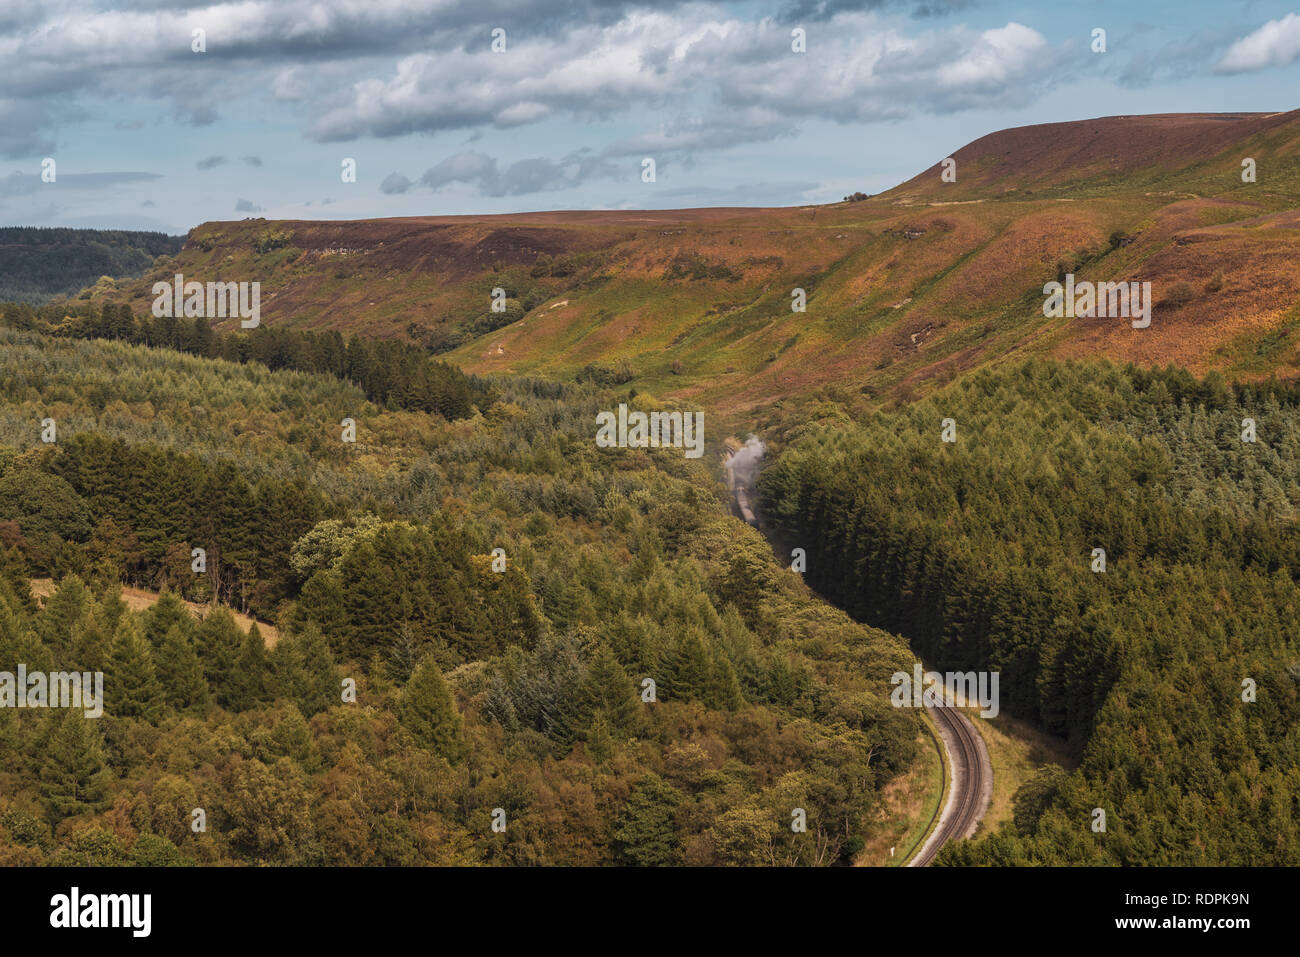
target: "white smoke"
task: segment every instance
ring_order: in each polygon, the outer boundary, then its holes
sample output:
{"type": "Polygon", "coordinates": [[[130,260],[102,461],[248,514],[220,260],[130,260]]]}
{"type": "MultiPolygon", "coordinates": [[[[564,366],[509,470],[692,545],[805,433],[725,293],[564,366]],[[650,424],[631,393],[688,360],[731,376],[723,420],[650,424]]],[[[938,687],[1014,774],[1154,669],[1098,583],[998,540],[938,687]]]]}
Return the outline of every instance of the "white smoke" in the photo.
{"type": "Polygon", "coordinates": [[[751,491],[757,479],[765,449],[763,441],[754,435],[750,435],[742,448],[729,458],[726,463],[729,484],[732,489],[740,487],[751,491]]]}

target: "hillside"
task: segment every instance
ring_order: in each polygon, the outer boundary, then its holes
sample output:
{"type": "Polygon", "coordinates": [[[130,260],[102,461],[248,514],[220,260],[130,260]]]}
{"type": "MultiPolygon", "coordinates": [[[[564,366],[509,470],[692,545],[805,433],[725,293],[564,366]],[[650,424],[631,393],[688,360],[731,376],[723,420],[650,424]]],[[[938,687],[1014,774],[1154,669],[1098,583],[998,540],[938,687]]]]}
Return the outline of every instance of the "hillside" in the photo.
{"type": "MultiPolygon", "coordinates": [[[[180,251],[184,237],[141,231],[23,227],[2,227],[0,231],[0,301],[17,301],[38,304],[60,296],[66,296],[97,283],[103,275],[116,278],[138,276],[151,266],[158,256],[180,251]]],[[[95,292],[111,290],[111,284],[95,292]]]]}
{"type": "Polygon", "coordinates": [[[1248,155],[1272,169],[1259,180],[1271,190],[1294,193],[1296,164],[1300,151],[1300,131],[1293,113],[1172,114],[1106,117],[1093,120],[1033,125],[993,132],[952,153],[959,171],[956,183],[942,183],[939,163],[883,195],[894,201],[981,200],[1016,193],[1025,196],[1097,195],[1116,190],[1153,189],[1182,189],[1215,196],[1223,190],[1223,164],[1240,168],[1240,160],[1248,155]]]}
{"type": "Polygon", "coordinates": [[[1216,374],[1198,380],[1182,370],[1036,360],[974,373],[898,410],[871,409],[863,400],[788,402],[765,433],[776,458],[759,480],[768,523],[784,541],[807,543],[807,583],[859,620],[900,633],[937,670],[997,671],[1001,709],[1067,741],[1078,768],[1042,767],[1017,788],[1010,821],[943,852],[946,864],[1293,865],[1300,859],[1300,829],[1292,812],[1300,784],[1296,752],[1300,729],[1300,439],[1295,428],[1300,389],[1275,383],[1229,386],[1216,374]],[[936,440],[945,415],[959,422],[954,443],[936,440]],[[1098,807],[1107,818],[1102,832],[1088,826],[1098,807]],[[1243,440],[1245,419],[1258,433],[1243,440]]]}
{"type": "Polygon", "coordinates": [[[179,272],[199,280],[261,280],[263,322],[416,339],[474,372],[572,373],[591,363],[628,364],[636,388],[686,397],[738,414],[795,391],[830,383],[903,396],[979,364],[1011,356],[1101,356],[1254,378],[1294,373],[1300,278],[1293,266],[1300,247],[1300,112],[1281,114],[1203,114],[1108,118],[1021,128],[991,134],[956,151],[958,181],[943,184],[938,165],[884,194],[859,202],[797,208],[535,213],[484,217],[427,217],[349,222],[221,222],[195,228],[179,255],[107,295],[142,312],[151,304],[150,284],[179,272]],[[1151,327],[1135,331],[1124,320],[1042,318],[1043,284],[1070,270],[1081,280],[1150,280],[1156,304],[1151,327]],[[491,290],[499,285],[509,296],[505,314],[489,310],[491,290]],[[791,312],[791,290],[807,290],[807,312],[791,312]],[[1256,160],[1258,182],[1242,183],[1241,160],[1256,160]]]}
{"type": "Polygon", "coordinates": [[[100,282],[84,301],[0,311],[0,661],[107,672],[104,731],[0,708],[0,863],[154,862],[324,864],[833,864],[873,855],[915,829],[927,802],[897,796],[927,776],[917,711],[892,706],[893,675],[920,656],[937,668],[999,673],[1004,713],[1056,737],[1069,765],[1027,768],[996,828],[945,851],[940,864],[1294,864],[1297,724],[1298,383],[1225,381],[1296,377],[1297,114],[1112,118],[1005,131],[958,150],[960,193],[934,170],[878,197],[821,207],[205,224],[141,278],[100,282]],[[623,403],[648,411],[699,402],[710,418],[702,457],[593,443],[594,417],[623,403]],[[263,282],[261,329],[149,315],[152,282],[185,279],[263,282]],[[1063,275],[1153,283],[1154,322],[1043,318],[1043,285],[1063,275]],[[761,431],[768,456],[757,484],[765,535],[735,518],[717,466],[731,426],[761,431]],[[183,815],[200,804],[214,808],[212,832],[196,837],[183,815]],[[85,785],[70,796],[53,785],[77,760],[85,785]],[[277,625],[271,648],[231,611],[277,625]],[[1257,160],[1260,182],[1241,182],[1241,155],[1257,160]],[[807,812],[808,840],[790,826],[792,808],[807,812]],[[496,286],[510,292],[504,314],[487,306],[496,286]],[[807,313],[790,312],[792,288],[807,291],[807,313]],[[1088,828],[1097,807],[1110,815],[1109,831],[1088,828]],[[40,604],[32,578],[59,583],[40,604]]]}
{"type": "Polygon", "coordinates": [[[733,521],[710,455],[694,461],[668,450],[596,449],[589,439],[593,413],[621,399],[599,385],[493,378],[469,419],[378,407],[341,377],[186,355],[174,349],[101,340],[71,341],[3,327],[0,349],[0,669],[104,671],[104,722],[62,723],[54,709],[0,709],[0,864],[83,863],[328,864],[834,864],[913,826],[906,808],[880,810],[880,792],[914,763],[919,721],[888,705],[889,675],[911,660],[900,638],[860,625],[816,599],[752,529],[733,521]],[[49,782],[75,758],[79,787],[70,797],[49,782]],[[58,442],[45,444],[32,426],[47,415],[58,422],[58,442]],[[258,641],[233,611],[277,624],[258,641]],[[808,812],[807,841],[788,827],[792,807],[808,812]],[[212,810],[207,833],[189,830],[191,808],[212,810]],[[496,807],[510,814],[505,835],[490,826],[496,807]],[[58,581],[38,604],[31,579],[58,581]],[[340,440],[343,417],[355,420],[356,442],[340,440]],[[194,546],[206,549],[205,575],[190,564],[194,546]],[[186,606],[216,601],[198,619],[186,606]]]}

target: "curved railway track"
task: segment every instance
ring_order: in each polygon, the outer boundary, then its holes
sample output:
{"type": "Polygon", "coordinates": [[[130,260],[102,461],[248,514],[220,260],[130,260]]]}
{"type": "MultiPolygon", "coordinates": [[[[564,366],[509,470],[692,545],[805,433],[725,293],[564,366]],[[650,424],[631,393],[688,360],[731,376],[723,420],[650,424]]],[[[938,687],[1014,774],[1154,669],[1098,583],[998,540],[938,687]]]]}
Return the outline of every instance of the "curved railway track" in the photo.
{"type": "MultiPolygon", "coordinates": [[[[957,708],[928,706],[928,710],[939,731],[939,742],[948,759],[943,765],[941,789],[948,784],[948,768],[951,767],[951,787],[947,788],[948,798],[939,812],[939,822],[905,866],[928,866],[947,842],[972,836],[988,805],[992,794],[992,767],[984,741],[966,716],[957,708]]],[[[728,466],[728,483],[741,518],[767,535],[754,514],[748,489],[737,480],[728,466]]],[[[724,456],[724,467],[730,461],[732,454],[729,449],[724,456]]]]}
{"type": "Polygon", "coordinates": [[[928,711],[938,727],[952,770],[952,781],[947,802],[940,813],[939,823],[907,866],[927,867],[948,841],[965,838],[973,834],[986,807],[991,790],[991,767],[984,742],[967,717],[957,709],[948,707],[930,707],[928,711]]]}

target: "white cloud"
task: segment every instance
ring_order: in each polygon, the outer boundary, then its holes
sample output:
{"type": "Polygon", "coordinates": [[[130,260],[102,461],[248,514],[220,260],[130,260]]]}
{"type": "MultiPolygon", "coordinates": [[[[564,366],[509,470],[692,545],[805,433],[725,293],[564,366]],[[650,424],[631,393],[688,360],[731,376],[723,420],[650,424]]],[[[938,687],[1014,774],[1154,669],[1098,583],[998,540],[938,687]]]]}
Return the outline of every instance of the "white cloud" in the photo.
{"type": "MultiPolygon", "coordinates": [[[[426,171],[419,179],[419,184],[434,191],[441,190],[454,184],[466,184],[482,195],[497,197],[545,192],[570,188],[592,179],[609,177],[617,170],[610,162],[585,150],[574,152],[557,161],[542,157],[527,158],[514,162],[502,169],[495,158],[473,150],[452,155],[426,171]]],[[[387,194],[406,193],[415,183],[396,171],[386,177],[380,185],[380,190],[387,194]]]]}
{"type": "Polygon", "coordinates": [[[1248,35],[1234,42],[1215,68],[1216,73],[1236,73],[1254,71],[1273,66],[1285,66],[1300,58],[1300,16],[1291,13],[1278,20],[1271,20],[1248,35]]]}
{"type": "Polygon", "coordinates": [[[787,31],[770,20],[753,21],[701,19],[698,7],[671,13],[633,13],[615,23],[536,39],[502,56],[483,48],[463,49],[442,57],[420,53],[402,59],[389,79],[368,78],[355,84],[347,102],[325,110],[310,131],[320,141],[346,140],[367,135],[384,137],[478,126],[510,127],[566,114],[580,120],[697,101],[711,103],[705,128],[660,129],[635,139],[642,146],[657,140],[671,148],[687,148],[693,142],[715,147],[787,134],[800,120],[817,118],[845,122],[897,118],[917,112],[945,113],[960,109],[1018,105],[1063,77],[1058,59],[1041,33],[1015,22],[981,32],[960,26],[905,34],[891,21],[872,14],[838,14],[819,33],[808,54],[793,54],[787,31]]]}
{"type": "Polygon", "coordinates": [[[276,75],[271,86],[272,95],[275,99],[285,101],[297,101],[305,98],[308,91],[307,85],[301,73],[301,68],[296,66],[282,69],[276,75]]]}
{"type": "Polygon", "coordinates": [[[1035,60],[1048,57],[1049,48],[1046,39],[1037,31],[1012,21],[1003,28],[984,31],[976,41],[971,42],[955,62],[938,70],[938,80],[947,89],[956,89],[998,91],[1015,78],[1035,71],[1038,65],[1035,60]]]}
{"type": "MultiPolygon", "coordinates": [[[[788,26],[773,18],[746,18],[717,2],[635,6],[636,0],[478,0],[473,4],[439,0],[247,0],[190,7],[188,0],[139,0],[124,10],[96,10],[96,0],[60,0],[0,40],[0,156],[43,156],[56,144],[58,128],[94,97],[171,101],[166,116],[195,125],[213,124],[223,112],[270,99],[281,103],[317,142],[558,123],[657,118],[605,152],[611,157],[642,151],[689,153],[792,136],[803,122],[816,119],[847,123],[1021,105],[1063,78],[1063,62],[1039,32],[1015,22],[981,32],[964,26],[923,27],[914,20],[822,5],[805,54],[792,53],[788,26]],[[489,26],[513,23],[506,53],[492,53],[489,26]],[[206,29],[208,53],[190,52],[190,28],[206,29]],[[665,114],[697,117],[665,123],[665,114]]],[[[545,181],[543,173],[527,167],[510,182],[545,181]]]]}

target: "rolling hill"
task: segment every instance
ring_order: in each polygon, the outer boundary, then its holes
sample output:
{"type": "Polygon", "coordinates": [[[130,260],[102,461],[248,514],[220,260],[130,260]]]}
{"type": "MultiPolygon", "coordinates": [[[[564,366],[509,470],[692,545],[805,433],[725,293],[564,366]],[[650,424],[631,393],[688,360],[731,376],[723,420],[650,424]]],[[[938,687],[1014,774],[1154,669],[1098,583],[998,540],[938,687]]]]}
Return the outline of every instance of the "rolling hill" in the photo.
{"type": "Polygon", "coordinates": [[[1177,363],[1199,373],[1215,368],[1239,379],[1295,375],[1300,289],[1300,111],[1278,114],[1188,114],[1116,117],[1025,127],[990,134],[956,151],[957,182],[943,182],[940,164],[866,201],[793,208],[578,212],[326,222],[248,220],[205,224],[193,230],[180,253],[105,295],[147,311],[152,283],[182,272],[188,279],[261,280],[263,323],[415,339],[473,372],[572,373],[592,364],[626,364],[636,389],[698,402],[737,417],[785,395],[834,384],[878,395],[909,397],[986,362],[1031,356],[1103,357],[1146,364],[1177,363]],[[1043,285],[1071,271],[1082,281],[1151,281],[1155,306],[1151,327],[1133,330],[1125,319],[1043,319],[1043,285]],[[492,289],[506,290],[506,312],[490,311],[492,289]],[[806,290],[807,312],[792,312],[792,290],[806,290]],[[1243,182],[1243,160],[1256,163],[1256,182],[1243,182]]]}
{"type": "Polygon", "coordinates": [[[1300,733],[1296,412],[1300,383],[1233,383],[1157,363],[1255,380],[1296,376],[1297,114],[1110,118],[993,133],[956,152],[958,182],[944,182],[942,163],[880,196],[821,207],[205,224],[141,278],[100,281],[86,296],[148,313],[154,281],[262,281],[263,333],[213,339],[203,319],[143,324],[115,310],[4,309],[0,347],[0,649],[9,661],[102,660],[117,687],[104,740],[76,743],[114,782],[58,804],[35,720],[0,716],[0,752],[15,800],[0,807],[0,861],[69,863],[94,841],[104,858],[222,863],[825,864],[861,859],[915,828],[917,814],[887,802],[918,770],[917,712],[891,706],[893,675],[921,656],[935,668],[997,672],[1005,712],[1052,736],[1069,768],[1029,749],[997,829],[943,851],[942,864],[1294,864],[1300,848],[1293,812],[1300,733]],[[736,427],[761,429],[768,457],[757,487],[768,538],[732,517],[716,459],[593,444],[593,416],[624,402],[659,411],[667,400],[708,406],[712,443],[736,427]],[[1149,329],[1118,319],[1044,319],[1043,284],[1063,277],[1151,282],[1157,303],[1149,329]],[[118,584],[225,602],[280,627],[269,653],[220,609],[197,623],[174,601],[138,613],[116,600],[118,584]],[[211,837],[197,838],[166,802],[189,786],[222,810],[211,837]],[[416,376],[424,353],[364,339],[415,340],[483,378],[416,376]],[[113,802],[156,781],[146,844],[113,802]],[[790,808],[810,809],[818,840],[793,836],[790,808]],[[452,381],[466,394],[454,413],[426,400],[452,381]],[[43,608],[27,593],[31,577],[61,581],[43,608]],[[267,334],[282,328],[357,333],[362,339],[267,334]],[[274,839],[252,839],[265,807],[276,808],[274,839]],[[190,565],[194,546],[211,550],[206,578],[190,565]],[[946,416],[960,418],[960,441],[940,439],[946,416]],[[510,805],[504,840],[488,816],[510,805]],[[489,308],[495,287],[509,293],[504,313],[489,308]],[[793,289],[807,292],[807,312],[791,312],[793,289]]]}

